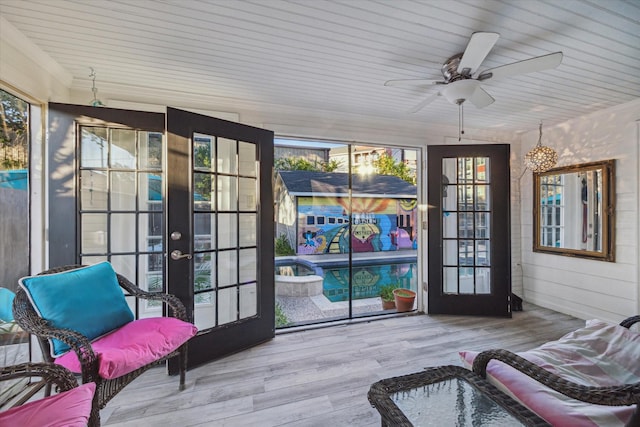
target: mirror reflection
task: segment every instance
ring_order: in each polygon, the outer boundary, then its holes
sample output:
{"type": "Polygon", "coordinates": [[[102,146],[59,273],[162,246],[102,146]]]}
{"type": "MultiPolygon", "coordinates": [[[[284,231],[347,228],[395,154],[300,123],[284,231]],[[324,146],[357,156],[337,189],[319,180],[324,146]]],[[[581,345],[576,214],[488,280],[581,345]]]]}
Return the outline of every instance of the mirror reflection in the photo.
{"type": "Polygon", "coordinates": [[[614,194],[613,179],[613,160],[557,168],[534,175],[534,251],[554,253],[571,256],[578,256],[613,261],[613,198],[614,194]]]}

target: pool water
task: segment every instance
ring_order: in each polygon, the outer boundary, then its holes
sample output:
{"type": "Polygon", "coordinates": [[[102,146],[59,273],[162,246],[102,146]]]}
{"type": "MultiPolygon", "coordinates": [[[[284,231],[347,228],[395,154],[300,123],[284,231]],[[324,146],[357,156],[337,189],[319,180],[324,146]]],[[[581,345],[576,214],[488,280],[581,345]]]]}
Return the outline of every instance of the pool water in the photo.
{"type": "MultiPolygon", "coordinates": [[[[397,285],[402,288],[417,289],[417,283],[416,262],[400,262],[383,264],[360,266],[354,266],[352,278],[353,292],[353,299],[361,299],[378,297],[382,286],[389,285],[397,285]]],[[[324,267],[323,294],[332,302],[349,301],[349,267],[340,267],[324,267]]]]}

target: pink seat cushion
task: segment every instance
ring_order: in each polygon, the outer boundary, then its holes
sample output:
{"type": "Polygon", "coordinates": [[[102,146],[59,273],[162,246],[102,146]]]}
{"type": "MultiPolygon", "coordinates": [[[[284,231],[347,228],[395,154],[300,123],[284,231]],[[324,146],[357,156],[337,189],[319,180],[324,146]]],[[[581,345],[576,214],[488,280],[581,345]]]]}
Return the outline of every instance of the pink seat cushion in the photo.
{"type": "Polygon", "coordinates": [[[50,427],[85,427],[90,416],[92,400],[96,387],[95,383],[87,383],[71,390],[45,398],[24,404],[0,413],[0,426],[27,426],[50,427]]]}
{"type": "MultiPolygon", "coordinates": [[[[197,329],[194,325],[172,317],[158,317],[141,319],[128,323],[115,331],[92,342],[92,347],[99,359],[99,376],[106,379],[117,378],[155,361],[169,354],[197,333],[197,329]]],[[[56,359],[54,363],[59,364],[76,373],[81,373],[81,367],[76,354],[72,351],[56,359]]]]}

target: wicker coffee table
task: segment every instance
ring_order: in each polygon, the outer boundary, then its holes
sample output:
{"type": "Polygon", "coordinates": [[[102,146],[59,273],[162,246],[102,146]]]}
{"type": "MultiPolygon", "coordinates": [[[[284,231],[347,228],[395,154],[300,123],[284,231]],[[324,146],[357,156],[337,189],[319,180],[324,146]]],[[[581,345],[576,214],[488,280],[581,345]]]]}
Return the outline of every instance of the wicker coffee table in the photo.
{"type": "Polygon", "coordinates": [[[545,421],[523,406],[471,371],[458,366],[442,366],[427,369],[418,373],[382,380],[372,385],[368,394],[369,401],[380,413],[382,420],[382,426],[404,427],[433,426],[480,426],[484,427],[499,426],[550,426],[545,421]]]}

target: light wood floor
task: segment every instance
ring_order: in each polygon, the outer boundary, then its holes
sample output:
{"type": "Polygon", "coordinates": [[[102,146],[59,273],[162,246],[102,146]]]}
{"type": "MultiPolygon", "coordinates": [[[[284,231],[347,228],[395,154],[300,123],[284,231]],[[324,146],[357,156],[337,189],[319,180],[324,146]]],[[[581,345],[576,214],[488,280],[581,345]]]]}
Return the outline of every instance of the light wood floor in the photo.
{"type": "Polygon", "coordinates": [[[459,364],[457,351],[502,348],[518,351],[529,349],[584,325],[584,321],[556,312],[526,304],[523,312],[515,312],[513,319],[475,317],[418,315],[392,318],[277,335],[272,341],[243,352],[196,368],[187,373],[187,389],[181,393],[177,391],[178,377],[166,377],[163,368],[152,369],[124,389],[101,413],[104,426],[257,426],[261,427],[278,426],[380,426],[380,417],[367,401],[367,393],[371,384],[381,379],[419,371],[428,366],[459,364]]]}

